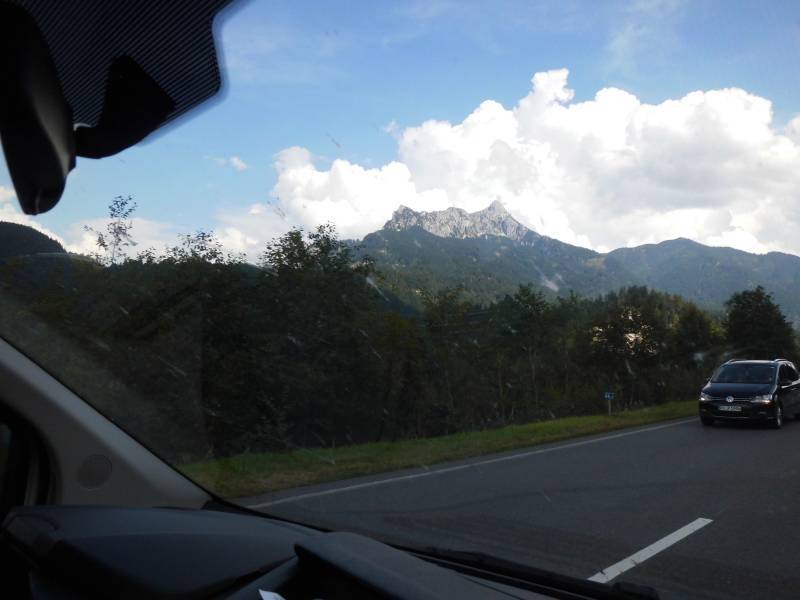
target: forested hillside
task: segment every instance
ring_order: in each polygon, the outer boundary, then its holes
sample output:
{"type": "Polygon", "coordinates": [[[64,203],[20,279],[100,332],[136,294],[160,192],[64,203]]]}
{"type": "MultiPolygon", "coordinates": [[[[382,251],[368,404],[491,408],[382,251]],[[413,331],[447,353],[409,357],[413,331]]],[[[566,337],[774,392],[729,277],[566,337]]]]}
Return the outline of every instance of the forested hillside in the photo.
{"type": "Polygon", "coordinates": [[[504,237],[493,235],[462,238],[440,237],[417,227],[401,231],[384,229],[366,236],[362,242],[355,245],[357,257],[371,257],[387,286],[407,303],[418,308],[422,306],[418,290],[437,290],[461,286],[465,300],[483,305],[499,301],[516,290],[520,283],[528,283],[551,299],[574,292],[583,295],[595,295],[637,283],[638,279],[620,265],[592,251],[542,237],[532,244],[520,244],[504,237]]]}
{"type": "Polygon", "coordinates": [[[675,239],[656,244],[615,250],[608,254],[608,259],[616,262],[633,275],[638,283],[687,297],[707,308],[718,310],[734,292],[761,285],[771,293],[793,322],[800,325],[800,260],[797,256],[776,252],[758,255],[730,248],[709,247],[687,239],[675,239]]]}
{"type": "MultiPolygon", "coordinates": [[[[35,256],[0,262],[0,334],[52,370],[57,377],[166,458],[183,461],[255,451],[422,437],[606,410],[604,391],[615,391],[614,410],[693,398],[716,363],[730,351],[795,356],[794,334],[767,294],[760,289],[733,297],[722,319],[677,296],[634,285],[592,298],[571,294],[552,299],[539,292],[539,281],[522,281],[495,302],[476,302],[458,288],[423,279],[413,285],[420,310],[400,307],[387,290],[391,276],[367,258],[359,261],[328,225],[308,235],[294,229],[267,245],[256,266],[226,254],[211,234],[188,235],[164,253],[145,252],[126,258],[113,247],[125,237],[107,239],[106,259],[47,261],[47,276],[33,277],[35,256]],[[755,326],[743,340],[727,324],[742,322],[755,326]],[[758,316],[770,311],[769,330],[760,331],[758,316]]],[[[493,254],[477,243],[475,253],[493,254]]]]}
{"type": "Polygon", "coordinates": [[[29,254],[38,253],[65,253],[64,249],[59,242],[28,226],[15,223],[0,221],[0,260],[25,253],[29,254]]]}
{"type": "Polygon", "coordinates": [[[369,255],[403,301],[420,307],[417,287],[432,290],[461,285],[466,299],[484,305],[500,300],[520,283],[529,283],[550,298],[569,295],[570,291],[591,297],[630,285],[644,286],[679,295],[711,311],[723,312],[724,302],[736,291],[761,285],[772,295],[793,322],[800,323],[800,257],[776,252],[760,255],[729,248],[710,247],[683,238],[618,250],[604,254],[549,238],[524,227],[497,202],[486,209],[472,213],[453,208],[443,211],[420,213],[401,206],[382,229],[366,236],[360,243],[359,256],[369,255]]]}

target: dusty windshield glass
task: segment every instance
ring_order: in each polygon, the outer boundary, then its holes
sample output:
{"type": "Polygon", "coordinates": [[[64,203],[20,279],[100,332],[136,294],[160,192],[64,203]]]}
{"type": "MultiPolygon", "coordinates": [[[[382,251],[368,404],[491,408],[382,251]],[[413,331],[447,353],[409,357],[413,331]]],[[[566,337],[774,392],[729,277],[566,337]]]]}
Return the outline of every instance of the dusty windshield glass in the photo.
{"type": "MultiPolygon", "coordinates": [[[[35,219],[20,213],[8,173],[0,169],[0,335],[180,471],[218,496],[271,515],[323,527],[357,531],[402,545],[478,552],[601,582],[633,581],[661,589],[665,597],[793,597],[800,588],[796,474],[798,390],[722,409],[700,396],[710,374],[729,359],[798,361],[796,324],[800,323],[800,210],[800,95],[795,87],[800,11],[796,5],[655,0],[627,2],[373,3],[247,3],[221,20],[217,29],[226,93],[220,102],[127,151],[102,161],[79,160],[59,207],[35,219]]],[[[718,383],[772,382],[776,367],[728,365],[713,376],[718,383]]]]}

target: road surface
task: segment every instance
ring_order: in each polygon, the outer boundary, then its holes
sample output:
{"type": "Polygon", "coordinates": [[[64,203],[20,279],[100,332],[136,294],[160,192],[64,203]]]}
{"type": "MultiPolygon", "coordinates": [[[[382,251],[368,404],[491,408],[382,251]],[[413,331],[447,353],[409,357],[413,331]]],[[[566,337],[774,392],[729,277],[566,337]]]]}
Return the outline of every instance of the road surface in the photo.
{"type": "Polygon", "coordinates": [[[469,460],[310,487],[246,499],[245,503],[269,514],[328,527],[367,533],[399,544],[475,550],[579,577],[604,581],[631,581],[656,587],[664,598],[800,598],[800,422],[789,422],[779,431],[745,425],[704,427],[695,418],[563,442],[469,460]]]}

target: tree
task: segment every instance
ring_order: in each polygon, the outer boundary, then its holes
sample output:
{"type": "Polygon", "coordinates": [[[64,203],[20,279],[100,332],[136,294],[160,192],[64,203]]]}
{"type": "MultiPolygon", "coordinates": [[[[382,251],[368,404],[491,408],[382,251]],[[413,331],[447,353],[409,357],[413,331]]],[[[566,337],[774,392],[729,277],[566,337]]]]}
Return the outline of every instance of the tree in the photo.
{"type": "Polygon", "coordinates": [[[463,288],[446,288],[433,293],[423,289],[419,292],[424,309],[424,313],[427,326],[433,331],[445,335],[452,334],[458,331],[469,308],[469,304],[462,300],[463,288]]]}
{"type": "Polygon", "coordinates": [[[723,340],[718,326],[708,314],[693,304],[687,304],[680,309],[677,322],[671,331],[670,337],[673,359],[678,366],[693,367],[704,364],[710,356],[714,356],[723,340]]]}
{"type": "Polygon", "coordinates": [[[437,395],[439,399],[435,404],[434,411],[445,427],[442,432],[446,434],[458,427],[459,403],[464,401],[464,395],[457,392],[459,388],[464,389],[462,382],[468,373],[463,359],[464,346],[458,342],[464,341],[465,321],[470,305],[462,299],[463,289],[459,287],[442,289],[432,294],[424,289],[419,292],[424,308],[424,319],[430,342],[430,356],[439,373],[442,391],[437,395]]]}
{"type": "Polygon", "coordinates": [[[630,297],[622,291],[617,302],[615,295],[609,295],[611,305],[604,316],[592,328],[594,344],[599,355],[604,356],[613,363],[625,362],[629,364],[633,361],[645,361],[658,355],[660,343],[660,334],[663,327],[658,318],[640,299],[630,297]]]}
{"type": "Polygon", "coordinates": [[[665,400],[666,379],[664,374],[669,365],[665,362],[668,333],[675,321],[680,298],[638,286],[633,286],[608,295],[600,300],[597,315],[590,330],[591,340],[591,353],[594,359],[594,367],[599,368],[599,377],[614,387],[624,386],[623,403],[628,406],[640,405],[653,400],[665,400]]]}
{"type": "Polygon", "coordinates": [[[363,428],[351,427],[372,412],[370,405],[374,400],[366,386],[371,376],[366,373],[368,362],[361,359],[370,349],[362,318],[365,313],[374,310],[378,293],[367,283],[373,268],[370,260],[354,261],[350,247],[338,239],[333,225],[324,225],[307,235],[296,228],[270,242],[260,259],[263,272],[262,303],[269,316],[269,325],[265,327],[264,346],[269,349],[272,369],[279,385],[291,402],[288,412],[294,435],[305,445],[313,443],[325,445],[357,437],[363,428]]]}
{"type": "Polygon", "coordinates": [[[535,407],[539,405],[539,388],[537,384],[537,375],[541,352],[545,348],[544,339],[548,329],[549,311],[549,306],[541,292],[534,291],[530,285],[520,285],[513,297],[518,316],[514,325],[521,339],[521,346],[526,355],[532,393],[535,407]]]}
{"type": "Polygon", "coordinates": [[[728,345],[733,353],[739,356],[756,359],[770,359],[778,357],[794,358],[797,354],[796,340],[793,329],[770,294],[760,285],[754,289],[735,293],[725,304],[727,311],[724,323],[728,345]]]}
{"type": "Polygon", "coordinates": [[[269,243],[261,257],[261,266],[278,275],[293,272],[352,273],[368,276],[374,272],[374,262],[367,256],[356,262],[352,248],[339,239],[334,224],[327,223],[319,226],[306,236],[300,228],[294,228],[269,243]]]}
{"type": "Polygon", "coordinates": [[[107,265],[113,265],[125,258],[125,249],[137,245],[132,236],[133,222],[131,217],[138,206],[131,196],[116,196],[109,205],[109,220],[103,233],[89,226],[83,228],[96,236],[96,246],[103,252],[92,255],[101,263],[107,265]]]}
{"type": "Polygon", "coordinates": [[[419,321],[394,312],[382,312],[372,311],[365,325],[368,343],[366,359],[372,363],[370,380],[362,385],[375,389],[370,395],[375,398],[373,405],[373,418],[376,422],[373,441],[382,441],[385,437],[393,441],[401,437],[415,437],[423,434],[426,406],[424,388],[429,379],[425,366],[425,345],[419,321]]]}

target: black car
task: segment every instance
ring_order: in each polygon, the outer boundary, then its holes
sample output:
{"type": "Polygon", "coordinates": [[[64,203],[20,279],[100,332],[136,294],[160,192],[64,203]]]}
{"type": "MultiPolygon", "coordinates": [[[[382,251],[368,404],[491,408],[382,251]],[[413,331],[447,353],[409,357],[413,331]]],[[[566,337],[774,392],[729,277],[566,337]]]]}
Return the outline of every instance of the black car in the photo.
{"type": "Polygon", "coordinates": [[[717,369],[702,389],[699,400],[699,415],[703,425],[711,425],[716,420],[747,420],[768,422],[775,428],[780,428],[785,418],[794,417],[800,415],[800,376],[793,363],[785,359],[765,360],[750,360],[734,359],[726,362],[717,369]]]}

